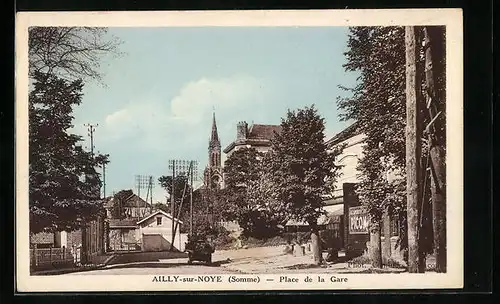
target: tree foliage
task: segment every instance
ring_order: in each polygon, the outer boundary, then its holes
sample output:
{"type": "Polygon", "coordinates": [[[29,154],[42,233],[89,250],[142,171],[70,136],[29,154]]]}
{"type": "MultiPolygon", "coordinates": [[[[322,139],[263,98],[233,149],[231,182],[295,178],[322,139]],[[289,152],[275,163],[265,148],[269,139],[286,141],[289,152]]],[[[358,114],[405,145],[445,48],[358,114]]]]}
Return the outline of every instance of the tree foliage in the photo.
{"type": "MultiPolygon", "coordinates": [[[[361,173],[360,182],[357,187],[357,191],[363,204],[367,207],[372,219],[376,223],[380,221],[382,213],[386,209],[401,219],[400,234],[401,247],[406,248],[406,155],[405,131],[406,125],[406,101],[405,32],[404,27],[351,27],[349,35],[346,56],[347,62],[344,66],[345,70],[359,73],[358,83],[352,88],[340,87],[351,94],[344,98],[338,98],[338,108],[342,111],[341,120],[355,120],[360,131],[366,135],[366,144],[358,168],[361,173]]],[[[423,82],[424,47],[420,48],[420,55],[417,59],[417,72],[423,82]]],[[[440,73],[441,77],[436,81],[439,85],[438,92],[443,96],[444,82],[444,73],[440,73]]],[[[436,62],[438,69],[443,67],[444,59],[441,55],[436,62]]],[[[422,46],[422,27],[417,30],[417,39],[422,46]]],[[[424,139],[422,150],[425,155],[428,148],[424,139]]],[[[429,214],[423,214],[423,221],[429,221],[429,214]]],[[[424,244],[424,248],[429,248],[428,244],[424,244]]],[[[421,117],[427,117],[424,112],[421,117]]],[[[423,123],[428,122],[425,118],[423,123]]]]}
{"type": "Polygon", "coordinates": [[[357,191],[363,204],[367,207],[373,222],[378,223],[381,219],[383,211],[387,208],[399,214],[404,213],[406,204],[404,172],[405,166],[405,136],[406,114],[405,75],[405,52],[404,27],[354,27],[349,30],[348,50],[345,54],[347,62],[344,66],[347,71],[355,71],[360,73],[357,85],[353,88],[342,88],[353,95],[338,99],[338,108],[343,111],[341,118],[345,120],[350,119],[355,120],[360,131],[366,135],[366,143],[358,168],[361,173],[360,181],[357,191]],[[387,179],[389,171],[393,178],[387,179]]]}
{"type": "Polygon", "coordinates": [[[77,144],[82,140],[81,136],[68,133],[68,129],[72,127],[72,115],[73,107],[81,103],[83,85],[81,79],[69,82],[52,75],[40,73],[34,73],[34,80],[33,89],[29,95],[29,178],[30,230],[34,233],[46,230],[72,230],[79,227],[80,221],[92,219],[102,207],[100,196],[101,181],[95,167],[108,159],[103,154],[96,157],[85,151],[77,144]]]}
{"type": "MultiPolygon", "coordinates": [[[[176,210],[176,217],[182,202],[181,217],[182,218],[185,216],[186,212],[189,212],[190,195],[191,187],[188,178],[185,174],[176,176],[173,184],[174,188],[174,192],[173,194],[172,187],[172,176],[162,176],[158,178],[158,180],[162,188],[164,188],[170,196],[174,194],[175,206],[176,210]]],[[[169,200],[167,204],[168,211],[170,214],[171,206],[171,201],[169,200]]]]}
{"type": "Polygon", "coordinates": [[[117,39],[109,35],[107,28],[87,27],[31,27],[29,30],[29,74],[31,78],[37,73],[43,73],[49,75],[56,75],[61,78],[69,80],[80,79],[95,79],[100,80],[102,75],[100,70],[102,57],[109,54],[114,55],[119,55],[118,48],[121,42],[117,39]]]}
{"type": "Polygon", "coordinates": [[[273,185],[274,197],[278,202],[281,212],[287,214],[289,219],[306,222],[315,227],[319,216],[323,213],[322,208],[325,198],[332,193],[334,181],[338,174],[338,168],[334,163],[335,157],[339,151],[335,149],[334,153],[329,153],[324,140],[324,121],[313,106],[295,111],[288,111],[286,118],[281,121],[282,132],[276,135],[272,141],[272,148],[270,164],[271,173],[270,177],[273,185]]]}
{"type": "Polygon", "coordinates": [[[273,204],[272,193],[270,190],[271,184],[269,177],[269,171],[267,167],[268,160],[264,155],[253,148],[243,148],[232,153],[225,163],[225,188],[221,190],[221,194],[218,203],[218,209],[223,211],[222,216],[228,220],[236,220],[242,229],[245,236],[250,236],[260,238],[276,234],[277,226],[280,222],[280,218],[277,213],[273,212],[275,204],[273,204]]]}
{"type": "Polygon", "coordinates": [[[133,191],[130,189],[126,190],[121,190],[113,195],[113,204],[111,210],[112,217],[116,219],[122,219],[126,218],[125,207],[125,200],[133,195],[133,191]]]}

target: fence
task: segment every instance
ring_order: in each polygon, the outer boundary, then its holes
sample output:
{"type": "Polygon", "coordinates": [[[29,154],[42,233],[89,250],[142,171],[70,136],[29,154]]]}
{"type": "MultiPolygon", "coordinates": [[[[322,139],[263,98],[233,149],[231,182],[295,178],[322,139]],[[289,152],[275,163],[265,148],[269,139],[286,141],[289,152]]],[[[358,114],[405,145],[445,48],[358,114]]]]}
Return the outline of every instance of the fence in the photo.
{"type": "Polygon", "coordinates": [[[36,248],[34,249],[30,249],[30,268],[45,268],[55,266],[58,264],[72,264],[75,262],[72,250],[68,249],[64,247],[65,248],[46,248],[40,249],[36,248]]]}

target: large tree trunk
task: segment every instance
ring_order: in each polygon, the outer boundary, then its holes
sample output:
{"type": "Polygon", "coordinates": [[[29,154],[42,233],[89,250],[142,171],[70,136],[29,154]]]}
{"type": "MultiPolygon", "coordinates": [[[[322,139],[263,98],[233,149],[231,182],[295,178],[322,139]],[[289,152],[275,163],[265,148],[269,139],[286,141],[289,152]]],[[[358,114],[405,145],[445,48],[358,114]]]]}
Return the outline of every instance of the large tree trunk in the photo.
{"type": "Polygon", "coordinates": [[[391,218],[389,213],[388,210],[384,210],[383,218],[382,223],[383,221],[384,240],[383,253],[382,257],[383,261],[387,262],[391,257],[392,252],[391,237],[391,218]]]}
{"type": "Polygon", "coordinates": [[[313,254],[314,264],[319,265],[322,263],[322,255],[321,244],[319,236],[319,232],[318,227],[316,223],[312,223],[310,224],[311,228],[311,243],[312,247],[311,249],[313,254]]]}
{"type": "Polygon", "coordinates": [[[421,142],[421,133],[419,112],[420,90],[418,75],[416,72],[416,60],[418,55],[418,51],[416,45],[417,41],[414,26],[406,26],[405,31],[406,57],[406,97],[407,101],[406,152],[407,194],[408,256],[408,269],[410,273],[414,273],[421,272],[420,260],[419,235],[419,230],[420,186],[420,174],[421,142]]]}
{"type": "Polygon", "coordinates": [[[372,223],[370,227],[370,258],[372,263],[372,267],[377,268],[382,268],[382,260],[381,241],[380,226],[379,222],[375,223],[372,223]]]}
{"type": "Polygon", "coordinates": [[[444,162],[442,161],[444,153],[443,148],[436,146],[431,149],[432,170],[433,172],[431,179],[431,185],[433,217],[434,237],[434,248],[436,256],[436,272],[446,272],[447,262],[446,251],[447,253],[446,244],[446,211],[445,188],[442,181],[445,181],[445,169],[444,162]]]}
{"type": "MultiPolygon", "coordinates": [[[[444,112],[445,94],[437,92],[436,74],[444,74],[444,69],[440,61],[444,54],[443,41],[443,29],[439,27],[427,27],[423,29],[426,47],[425,58],[425,64],[426,90],[429,118],[430,122],[435,121],[429,128],[429,141],[431,145],[430,151],[431,167],[431,190],[433,219],[434,249],[436,256],[436,272],[446,272],[446,266],[447,262],[446,253],[446,182],[444,142],[442,139],[444,136],[444,119],[434,119],[438,114],[439,109],[444,112]]],[[[443,112],[440,117],[445,117],[443,112]]]]}

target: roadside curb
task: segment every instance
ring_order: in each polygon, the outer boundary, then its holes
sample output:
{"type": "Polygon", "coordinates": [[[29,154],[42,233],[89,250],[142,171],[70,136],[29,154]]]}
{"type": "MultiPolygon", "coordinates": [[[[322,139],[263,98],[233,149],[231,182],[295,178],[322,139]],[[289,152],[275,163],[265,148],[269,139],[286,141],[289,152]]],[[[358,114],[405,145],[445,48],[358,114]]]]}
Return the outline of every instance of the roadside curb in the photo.
{"type": "Polygon", "coordinates": [[[60,269],[43,271],[39,271],[31,273],[32,276],[56,275],[66,274],[70,273],[81,272],[96,270],[101,269],[105,267],[105,265],[98,265],[100,266],[86,267],[76,268],[64,269],[60,269]]]}

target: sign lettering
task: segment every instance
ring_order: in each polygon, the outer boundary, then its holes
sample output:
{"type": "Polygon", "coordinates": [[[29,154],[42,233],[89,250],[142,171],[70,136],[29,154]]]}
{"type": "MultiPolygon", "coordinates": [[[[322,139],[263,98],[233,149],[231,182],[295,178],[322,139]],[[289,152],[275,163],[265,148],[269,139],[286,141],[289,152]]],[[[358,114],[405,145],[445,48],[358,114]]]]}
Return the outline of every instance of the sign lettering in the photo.
{"type": "Polygon", "coordinates": [[[349,233],[352,234],[365,234],[369,233],[368,227],[369,225],[369,217],[367,212],[365,208],[361,206],[357,207],[350,207],[349,210],[349,233]]]}

